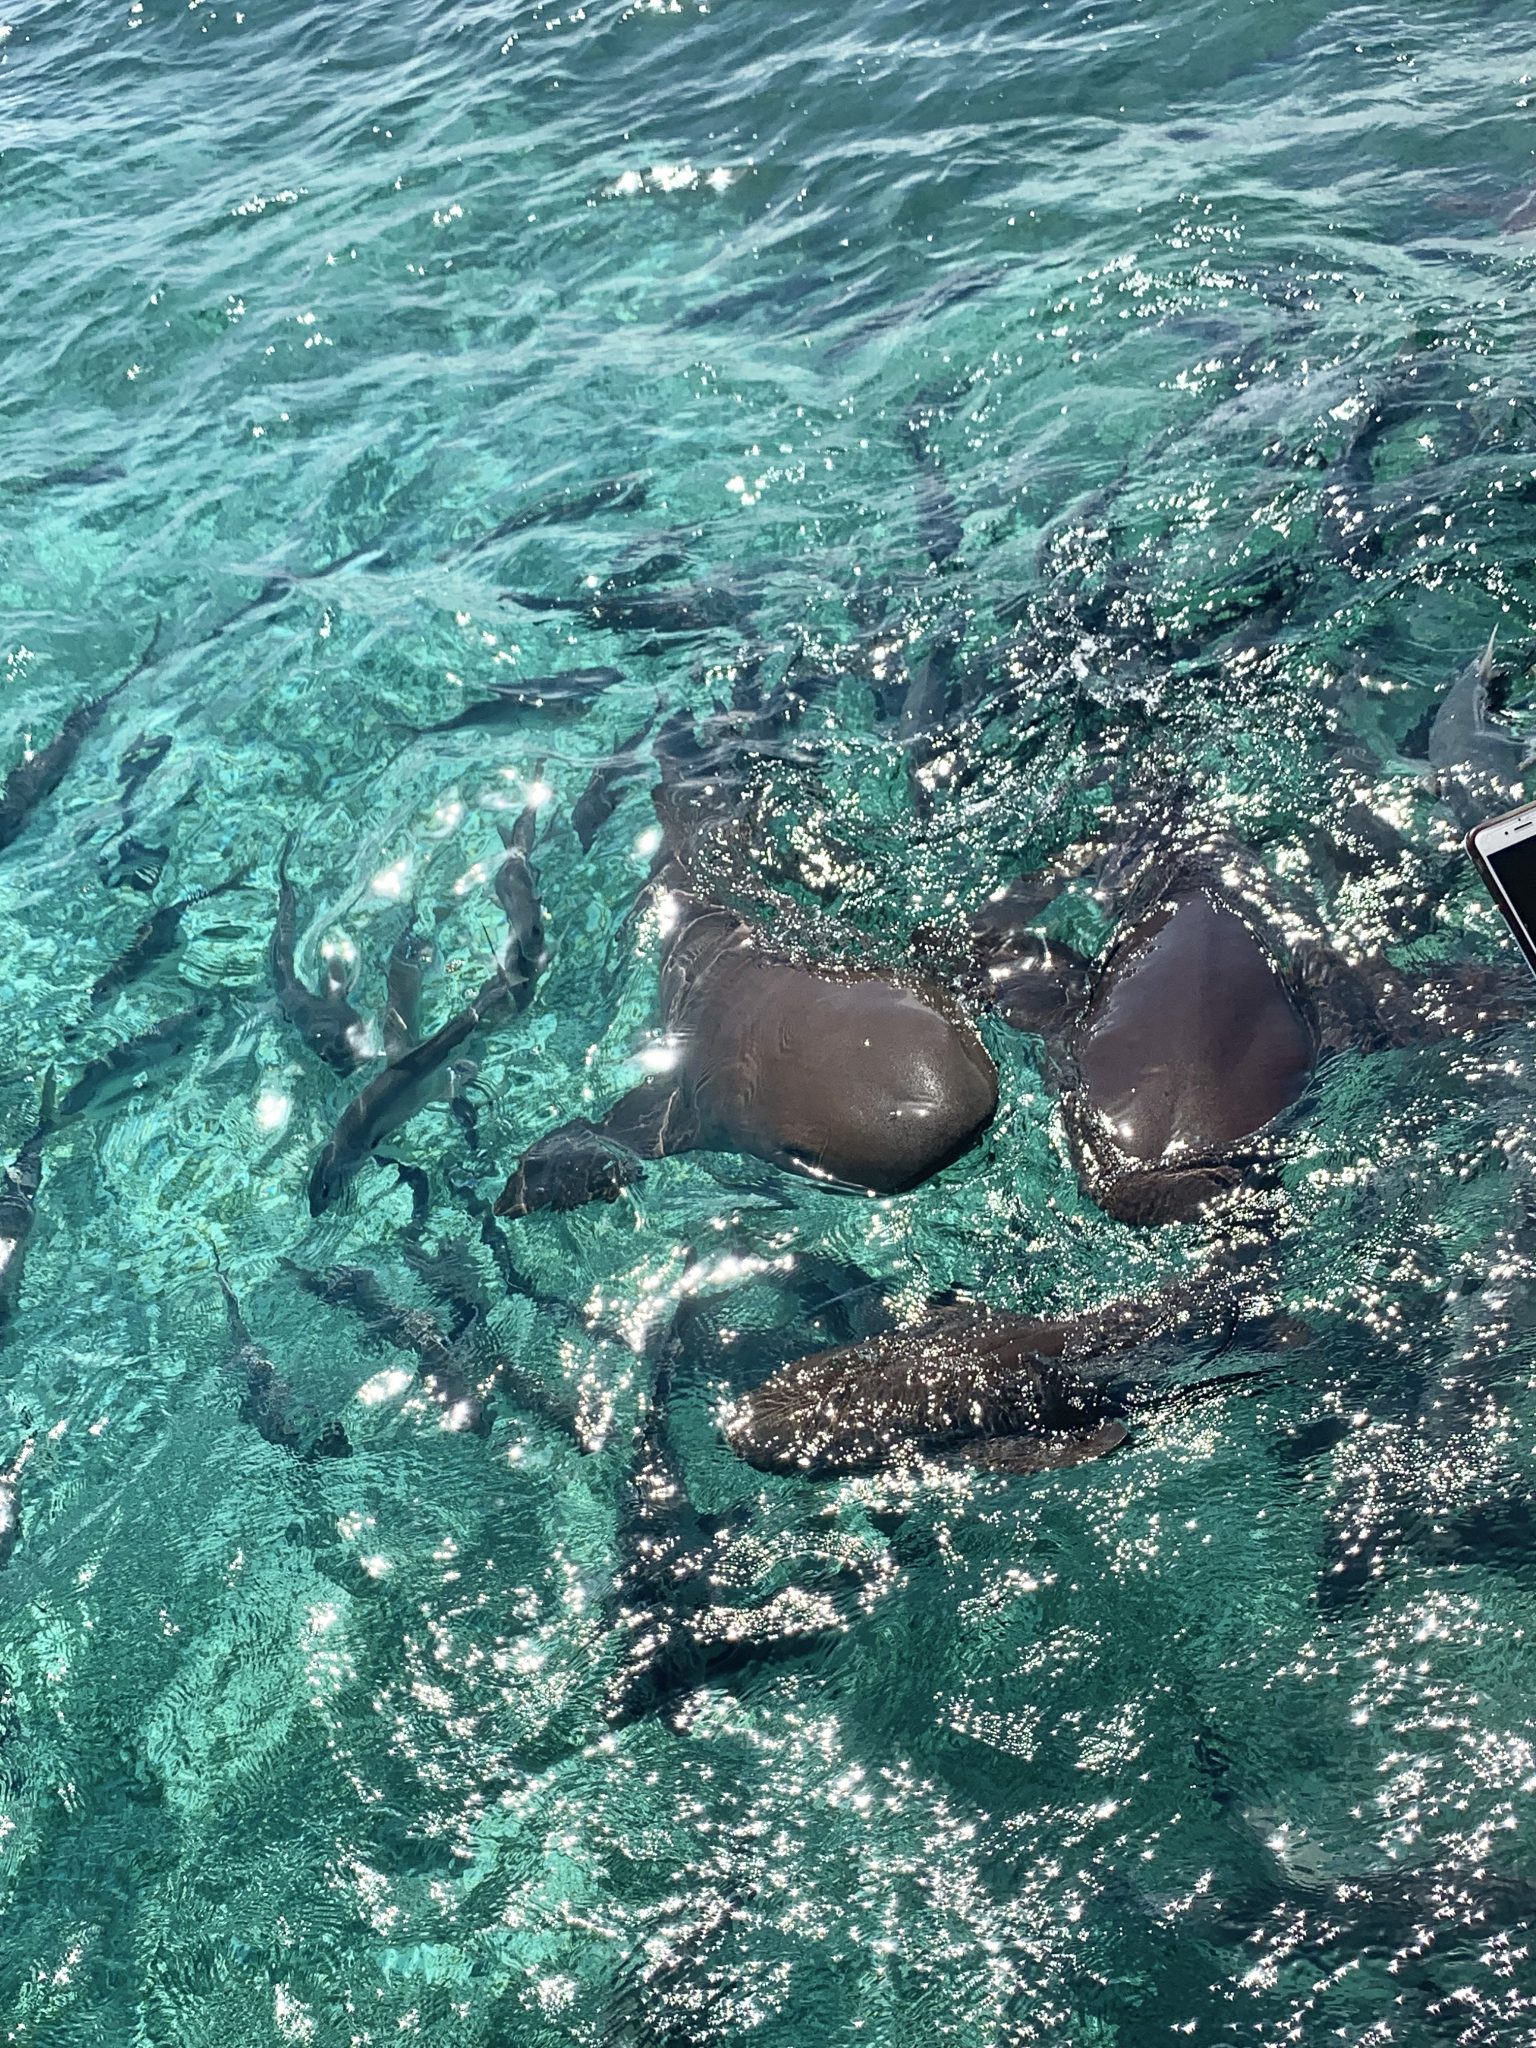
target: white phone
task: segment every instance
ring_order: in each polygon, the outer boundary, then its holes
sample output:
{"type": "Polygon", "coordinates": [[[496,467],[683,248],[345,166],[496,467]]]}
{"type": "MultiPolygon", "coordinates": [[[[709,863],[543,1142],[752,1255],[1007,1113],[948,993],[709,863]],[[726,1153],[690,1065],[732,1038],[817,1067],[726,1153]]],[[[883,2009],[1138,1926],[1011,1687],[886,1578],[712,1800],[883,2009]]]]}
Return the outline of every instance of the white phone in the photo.
{"type": "Polygon", "coordinates": [[[1465,846],[1531,967],[1536,973],[1536,802],[1483,822],[1467,834],[1465,846]]]}

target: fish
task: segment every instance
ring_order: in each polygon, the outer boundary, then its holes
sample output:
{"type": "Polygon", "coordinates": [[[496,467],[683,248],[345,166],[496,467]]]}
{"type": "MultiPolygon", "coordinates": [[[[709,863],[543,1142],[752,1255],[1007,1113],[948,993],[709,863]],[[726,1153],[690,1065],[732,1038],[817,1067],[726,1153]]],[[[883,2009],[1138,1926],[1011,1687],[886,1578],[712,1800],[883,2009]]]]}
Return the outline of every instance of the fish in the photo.
{"type": "Polygon", "coordinates": [[[308,1190],[310,1214],[317,1218],[345,1191],[361,1167],[387,1137],[431,1103],[451,1094],[466,1077],[450,1068],[451,1056],[466,1042],[482,1020],[482,1011],[472,1003],[424,1040],[402,1052],[373,1077],[345,1109],[313,1168],[308,1190]]]}
{"type": "Polygon", "coordinates": [[[386,970],[386,1004],[383,1025],[383,1039],[386,1058],[393,1059],[410,1047],[419,1036],[419,1015],[423,975],[436,961],[436,946],[431,937],[417,929],[413,920],[393,943],[386,970]]]}
{"type": "Polygon", "coordinates": [[[21,834],[36,809],[59,786],[85,741],[115,699],[151,665],[162,625],[158,620],[152,638],[132,669],[115,684],[71,713],[54,739],[44,747],[27,753],[9,774],[0,793],[0,851],[11,845],[21,834]]]}
{"type": "Polygon", "coordinates": [[[158,884],[170,854],[169,844],[149,844],[130,834],[119,839],[101,857],[99,867],[104,886],[115,888],[126,885],[142,894],[150,894],[158,884]]]}
{"type": "Polygon", "coordinates": [[[579,522],[601,511],[621,511],[637,509],[645,504],[649,490],[649,479],[644,473],[634,472],[603,480],[591,486],[567,488],[550,493],[513,513],[465,550],[471,558],[517,533],[544,525],[579,522]]]}
{"type": "Polygon", "coordinates": [[[255,596],[239,605],[207,633],[205,644],[211,644],[228,633],[238,624],[250,617],[277,607],[297,588],[325,579],[345,568],[362,561],[369,570],[392,567],[392,559],[373,542],[348,551],[310,571],[277,571],[265,576],[255,596]]]}
{"type": "Polygon", "coordinates": [[[462,1239],[441,1241],[430,1252],[421,1241],[421,1232],[413,1227],[405,1232],[400,1247],[402,1257],[436,1302],[448,1312],[450,1339],[457,1344],[476,1324],[489,1319],[492,1304],[482,1284],[475,1262],[462,1239]]]}
{"type": "Polygon", "coordinates": [[[14,479],[5,489],[11,494],[20,495],[55,489],[81,487],[123,480],[126,474],[123,466],[104,460],[92,464],[56,468],[34,477],[14,479]]]}
{"type": "Polygon", "coordinates": [[[653,744],[663,781],[654,798],[666,845],[646,893],[666,914],[660,968],[661,1013],[676,1059],[620,1098],[596,1124],[579,1115],[524,1152],[494,1205],[498,1216],[519,1219],[546,1208],[565,1210],[616,1195],[645,1176],[642,1162],[696,1150],[744,1152],[786,1170],[870,1195],[904,1193],[962,1156],[991,1121],[998,1102],[996,1069],[975,1031],[942,990],[865,970],[817,969],[691,877],[692,850],[715,833],[735,831],[729,774],[715,771],[716,747],[702,748],[686,716],[664,725],[653,744]]]}
{"type": "Polygon", "coordinates": [[[652,554],[634,563],[611,570],[598,587],[602,594],[609,595],[655,583],[667,576],[677,574],[687,566],[688,557],[682,552],[664,550],[652,554]]]}
{"type": "Polygon", "coordinates": [[[1469,830],[1487,817],[1514,806],[1519,800],[1527,760],[1524,745],[1489,715],[1495,637],[1492,633],[1484,651],[1463,669],[1438,708],[1429,733],[1428,754],[1442,800],[1449,806],[1463,830],[1469,830]]]}
{"type": "MultiPolygon", "coordinates": [[[[496,1220],[490,1201],[480,1193],[474,1179],[463,1174],[464,1157],[475,1171],[481,1148],[472,1100],[463,1094],[449,1105],[464,1134],[465,1154],[460,1163],[461,1170],[455,1190],[461,1205],[478,1224],[480,1240],[490,1255],[507,1295],[524,1297],[560,1314],[569,1314],[568,1304],[561,1298],[544,1293],[516,1261],[508,1238],[496,1220]]],[[[409,1248],[404,1252],[409,1263],[415,1263],[409,1248]]]]}
{"type": "Polygon", "coordinates": [[[630,1472],[621,1497],[609,1620],[614,1649],[603,1704],[607,1722],[614,1728],[659,1715],[702,1686],[725,1686],[760,1675],[767,1666],[815,1652],[847,1627],[850,1607],[870,1590],[867,1575],[834,1563],[826,1574],[813,1568],[813,1597],[785,1597],[783,1590],[748,1604],[721,1600],[723,1588],[739,1579],[728,1549],[732,1517],[701,1511],[692,1499],[671,1410],[674,1395],[672,1355],[685,1338],[690,1320],[686,1296],[655,1366],[639,1420],[630,1472]]]}
{"type": "Polygon", "coordinates": [[[358,1265],[340,1265],[320,1274],[286,1259],[282,1263],[304,1290],[328,1305],[343,1307],[357,1315],[371,1335],[396,1347],[414,1352],[418,1361],[418,1375],[425,1389],[444,1409],[444,1428],[483,1436],[488,1434],[492,1421],[480,1394],[464,1372],[465,1357],[461,1347],[449,1338],[430,1311],[400,1306],[389,1298],[372,1270],[358,1265]]]}
{"type": "Polygon", "coordinates": [[[529,804],[512,827],[498,826],[506,854],[492,881],[492,889],[506,917],[509,935],[499,959],[500,980],[511,988],[537,976],[546,961],[544,930],[536,877],[529,860],[537,825],[537,807],[529,804]]]}
{"type": "Polygon", "coordinates": [[[36,1198],[41,1185],[43,1145],[54,1124],[57,1104],[54,1070],[50,1067],[45,1077],[37,1125],[0,1179],[0,1331],[5,1327],[18,1297],[27,1244],[34,1224],[36,1198]]]}
{"type": "MultiPolygon", "coordinates": [[[[470,1262],[453,1253],[426,1256],[418,1247],[406,1254],[413,1268],[455,1318],[450,1333],[431,1311],[404,1305],[390,1299],[376,1273],[360,1265],[339,1265],[319,1273],[284,1259],[286,1269],[306,1292],[329,1306],[343,1308],[357,1316],[374,1339],[416,1354],[420,1385],[443,1411],[443,1429],[485,1436],[494,1420],[485,1398],[491,1387],[513,1399],[520,1411],[568,1437],[584,1454],[598,1447],[568,1387],[547,1385],[523,1365],[496,1349],[483,1324],[489,1307],[470,1262]]],[[[572,1314],[566,1301],[530,1291],[529,1297],[567,1320],[572,1314]]]]}
{"type": "MultiPolygon", "coordinates": [[[[1166,1387],[1146,1378],[1144,1347],[1188,1318],[1188,1290],[1177,1285],[1153,1303],[1113,1302],[1098,1310],[1059,1320],[1024,1318],[964,1302],[940,1307],[917,1324],[821,1351],[783,1367],[721,1412],[724,1434],[738,1454],[763,1471],[829,1476],[935,1459],[1015,1475],[1041,1474],[1106,1456],[1130,1440],[1132,1417],[1220,1398],[1240,1386],[1250,1391],[1269,1383],[1271,1368],[1246,1369],[1166,1387]]],[[[1281,1347],[1288,1341],[1283,1314],[1254,1325],[1281,1347]]]]}
{"type": "Polygon", "coordinates": [[[176,1061],[195,1043],[205,1022],[218,1006],[210,995],[205,997],[120,1044],[87,1065],[58,1103],[58,1120],[71,1117],[141,1086],[150,1074],[176,1061]]]}
{"type": "Polygon", "coordinates": [[[886,301],[837,340],[825,351],[828,364],[843,360],[865,344],[899,328],[914,328],[920,323],[992,289],[1004,279],[1007,270],[1001,265],[971,265],[956,271],[947,278],[903,301],[886,301]]]}
{"type": "Polygon", "coordinates": [[[35,1448],[35,1439],[28,1438],[12,1461],[0,1474],[0,1570],[8,1563],[20,1538],[22,1529],[21,1508],[21,1475],[35,1448]]]}
{"type": "Polygon", "coordinates": [[[953,616],[942,619],[924,648],[911,662],[902,703],[899,738],[906,760],[909,784],[918,813],[926,816],[939,782],[952,779],[956,771],[957,742],[953,732],[956,686],[955,674],[962,636],[962,623],[953,616]]]}
{"type": "Polygon", "coordinates": [[[286,868],[295,835],[288,835],[279,858],[278,913],[269,949],[269,960],[280,1010],[312,1050],[338,1071],[350,1072],[369,1057],[368,1025],[348,999],[348,985],[340,962],[328,959],[324,964],[322,989],[317,995],[298,975],[295,960],[297,899],[286,868]]]}
{"type": "MultiPolygon", "coordinates": [[[[139,792],[172,749],[174,741],[170,734],[139,735],[128,747],[119,764],[118,822],[115,835],[98,854],[98,868],[104,885],[113,888],[126,885],[146,895],[154,892],[170,854],[169,844],[144,842],[137,834],[139,792]]],[[[167,806],[170,810],[178,810],[195,801],[200,789],[195,782],[167,806]]]]}
{"type": "Polygon", "coordinates": [[[535,878],[528,859],[536,824],[536,809],[529,805],[503,837],[507,853],[492,884],[508,920],[509,936],[491,975],[468,1005],[429,1037],[401,1052],[368,1082],[343,1113],[313,1168],[308,1192],[311,1215],[317,1217],[343,1193],[365,1161],[388,1136],[432,1102],[451,1096],[466,1078],[462,1063],[448,1064],[482,1022],[520,1013],[530,1002],[545,959],[543,927],[535,878]]]}
{"type": "Polygon", "coordinates": [[[646,632],[667,635],[698,633],[716,627],[744,627],[751,610],[748,587],[742,584],[700,582],[633,593],[592,591],[582,597],[559,597],[514,590],[500,592],[501,600],[534,612],[566,612],[581,616],[592,627],[624,632],[646,632]]]}
{"type": "Polygon", "coordinates": [[[571,811],[571,821],[583,852],[590,851],[598,832],[617,808],[620,785],[641,770],[638,750],[650,731],[652,721],[648,719],[598,767],[571,811]]]}
{"type": "Polygon", "coordinates": [[[935,570],[943,570],[958,553],[963,539],[963,531],[955,499],[947,480],[937,461],[925,452],[916,457],[918,473],[915,488],[918,533],[921,543],[935,570]]]}
{"type": "MultiPolygon", "coordinates": [[[[431,1213],[432,1191],[430,1179],[425,1170],[397,1159],[394,1164],[399,1183],[409,1189],[412,1199],[412,1211],[411,1218],[405,1229],[405,1239],[418,1241],[431,1213]]],[[[464,1099],[462,1094],[453,1097],[452,1107],[464,1099]]]]}
{"type": "Polygon", "coordinates": [[[908,414],[909,449],[917,471],[915,491],[918,533],[921,544],[936,572],[945,569],[961,548],[963,532],[957,506],[941,462],[932,445],[929,429],[943,414],[943,400],[924,393],[908,414]]]}
{"type": "Polygon", "coordinates": [[[144,783],[175,745],[173,735],[166,733],[138,735],[125,751],[119,763],[118,780],[121,793],[119,800],[124,829],[129,825],[132,801],[144,783]]]}
{"type": "Polygon", "coordinates": [[[170,851],[168,847],[145,847],[134,835],[138,792],[174,746],[172,735],[163,734],[138,736],[126,750],[118,766],[118,821],[115,837],[98,857],[103,884],[112,888],[126,881],[132,886],[139,886],[140,870],[154,863],[153,889],[170,851]]]}
{"type": "MultiPolygon", "coordinates": [[[[703,302],[686,310],[675,323],[680,329],[689,330],[716,324],[737,325],[746,316],[764,307],[771,309],[777,326],[782,330],[786,310],[824,290],[836,292],[838,285],[832,274],[811,271],[752,284],[720,298],[703,302]]],[[[819,308],[813,317],[819,326],[825,313],[819,308]]]]}
{"type": "Polygon", "coordinates": [[[244,885],[249,870],[244,868],[221,883],[193,891],[184,897],[156,909],[139,928],[125,950],[90,989],[91,1006],[100,1007],[141,976],[174,948],[183,916],[188,909],[244,885]]]}
{"type": "Polygon", "coordinates": [[[490,696],[467,705],[444,720],[414,729],[421,736],[477,727],[523,726],[527,711],[580,711],[609,689],[625,682],[621,671],[601,666],[581,668],[504,684],[487,684],[490,696]]]}
{"type": "Polygon", "coordinates": [[[294,1396],[291,1388],[252,1339],[233,1290],[221,1271],[217,1277],[225,1302],[230,1341],[227,1367],[243,1384],[239,1418],[255,1428],[264,1441],[303,1460],[350,1456],[353,1448],[342,1426],[333,1420],[308,1442],[294,1415],[294,1396]]]}

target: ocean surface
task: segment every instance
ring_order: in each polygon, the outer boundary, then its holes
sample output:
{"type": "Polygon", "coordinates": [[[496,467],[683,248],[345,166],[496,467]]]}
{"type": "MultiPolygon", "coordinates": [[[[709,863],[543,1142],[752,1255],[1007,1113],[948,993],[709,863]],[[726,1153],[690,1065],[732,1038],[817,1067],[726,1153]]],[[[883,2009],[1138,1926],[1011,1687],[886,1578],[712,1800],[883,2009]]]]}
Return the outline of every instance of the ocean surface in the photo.
{"type": "MultiPolygon", "coordinates": [[[[657,1034],[654,927],[631,913],[656,845],[650,753],[661,722],[793,672],[818,676],[767,785],[775,824],[825,852],[838,887],[783,911],[828,950],[900,965],[913,927],[958,915],[1074,841],[1174,814],[1235,835],[1317,930],[1405,967],[1512,958],[1423,757],[1433,709],[1496,627],[1517,729],[1536,637],[1536,42],[1514,0],[1340,6],[1302,0],[591,3],[17,0],[1,21],[0,775],[107,692],[67,772],[0,855],[0,1155],[119,1046],[45,1140],[35,1224],[0,1343],[0,1467],[20,1456],[21,1534],[0,1581],[0,2041],[56,2048],[432,2042],[443,2048],[869,2048],[1536,2043],[1535,1047],[1529,1025],[1325,1062],[1294,1126],[1280,1187],[1250,1201],[1256,1279],[1307,1340],[1258,1362],[1215,1338],[1161,1358],[1174,1381],[1265,1365],[1263,1379],[1149,1416],[1115,1457],[1030,1481],[940,1467],[837,1481],[759,1475],[722,1440],[719,1405],[784,1359],[947,1292],[1062,1314],[1210,1267],[1226,1225],[1129,1229],[1080,1192],[1040,1040],[985,1021],[1004,1106],[981,1145],[913,1195],[863,1202],[722,1154],[663,1162],[619,1202],[486,1230],[485,1208],[525,1145],[628,1085],[657,1034]],[[426,1027],[462,1007],[506,929],[487,882],[530,799],[550,961],[527,1012],[476,1038],[467,1114],[426,1108],[352,1192],[312,1221],[309,1171],[357,1083],[317,1060],[275,1008],[268,957],[285,842],[305,973],[335,961],[374,1020],[397,939],[430,933],[426,1027]],[[695,1517],[691,1580],[622,1599],[637,1461],[662,1377],[676,1495],[695,1517]],[[576,599],[699,585],[727,594],[697,631],[518,606],[504,592],[576,599]],[[937,644],[957,651],[963,747],[911,747],[905,682],[937,644]],[[500,722],[430,731],[501,684],[582,668],[616,673],[500,722]],[[616,1712],[618,1677],[683,1619],[761,1652],[679,1658],[616,1712]],[[438,1340],[487,1386],[488,1429],[448,1429],[420,1368],[438,1340]],[[152,912],[201,892],[142,971],[91,995],[152,912]],[[571,819],[595,772],[628,747],[634,766],[584,852],[571,819]]],[[[1092,952],[1112,925],[1082,889],[1056,927],[1092,952]]]]}

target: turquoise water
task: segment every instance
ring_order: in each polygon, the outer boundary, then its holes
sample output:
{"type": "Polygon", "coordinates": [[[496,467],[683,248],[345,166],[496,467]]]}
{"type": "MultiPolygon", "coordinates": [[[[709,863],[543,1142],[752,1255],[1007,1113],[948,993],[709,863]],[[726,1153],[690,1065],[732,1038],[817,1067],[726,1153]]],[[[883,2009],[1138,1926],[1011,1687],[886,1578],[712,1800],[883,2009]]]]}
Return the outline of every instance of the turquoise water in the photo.
{"type": "MultiPolygon", "coordinates": [[[[662,710],[709,710],[754,646],[830,668],[777,801],[845,871],[828,939],[900,958],[899,935],[1041,860],[1107,809],[1167,793],[1244,837],[1332,937],[1412,962],[1499,958],[1502,944],[1421,761],[1427,715],[1494,625],[1518,670],[1531,647],[1536,253],[1530,19],[1513,5],[1040,4],[997,10],[665,0],[585,7],[44,4],[5,15],[0,81],[6,363],[0,520],[5,770],[154,649],[0,865],[6,1016],[0,1151],[22,1146],[43,1085],[207,997],[180,1050],[55,1133],[1,1367],[5,1458],[28,1439],[21,1540],[0,1584],[0,2031],[25,2043],[855,2044],[1478,2043],[1536,2040],[1532,1249],[1526,1217],[1536,1125],[1527,1029],[1325,1066],[1264,1229],[1272,1292],[1314,1335],[1256,1395],[1168,1411],[1115,1458],[1031,1483],[956,1473],[809,1484],[749,1472],[714,1427],[719,1398],[821,1341],[872,1279],[903,1309],[957,1286],[1003,1306],[1064,1311],[1146,1288],[1211,1256],[1213,1230],[1128,1231],[1078,1193],[1038,1043],[988,1024],[1005,1106],[981,1148],[910,1197],[860,1204],[722,1157],[659,1165],[632,1198],[509,1233],[525,1291],[509,1294],[475,1215],[526,1143],[628,1080],[654,1020],[654,935],[627,915],[650,858],[648,775],[633,777],[586,855],[569,818],[596,765],[662,710]],[[434,1200],[413,1241],[410,1191],[377,1167],[316,1223],[304,1202],[312,1159],[350,1093],[272,1010],[266,953],[287,834],[307,966],[348,947],[370,1016],[411,904],[440,941],[426,1019],[445,1020],[483,979],[497,833],[536,789],[550,962],[532,1009],[476,1046],[480,1153],[441,1107],[401,1135],[434,1200]],[[369,1267],[389,1300],[449,1318],[452,1291],[478,1312],[469,1350],[517,1361],[488,1436],[447,1432],[398,1341],[302,1289],[286,1264],[369,1267]],[[867,655],[959,625],[979,700],[965,788],[919,806],[867,655]],[[684,1599],[841,1624],[609,1723],[615,1670],[684,1599]],[[665,1355],[677,1456],[713,1584],[616,1603],[640,1416],[665,1355]],[[564,594],[665,555],[672,583],[732,577],[751,593],[743,622],[677,641],[506,605],[505,589],[564,594]],[[218,1273],[313,1437],[339,1419],[354,1455],[300,1460],[243,1419],[218,1273]],[[486,683],[602,663],[622,676],[586,708],[416,738],[486,683]],[[176,947],[108,1003],[89,996],[153,905],[234,881],[187,911],[176,947]],[[483,538],[538,498],[637,470],[645,506],[483,538]],[[914,406],[959,509],[959,553],[936,574],[919,535],[914,406]],[[1314,829],[1362,801],[1397,827],[1401,850],[1325,860],[1314,829]],[[1274,591],[1251,647],[1201,637],[1213,603],[1274,591]],[[1189,647],[1172,668],[1126,649],[1127,614],[1189,647]],[[1386,406],[1368,471],[1350,464],[1359,419],[1386,406]],[[582,1409],[579,1441],[545,1417],[530,1387],[582,1409]]],[[[1108,932],[1084,895],[1063,920],[1090,947],[1108,932]]]]}

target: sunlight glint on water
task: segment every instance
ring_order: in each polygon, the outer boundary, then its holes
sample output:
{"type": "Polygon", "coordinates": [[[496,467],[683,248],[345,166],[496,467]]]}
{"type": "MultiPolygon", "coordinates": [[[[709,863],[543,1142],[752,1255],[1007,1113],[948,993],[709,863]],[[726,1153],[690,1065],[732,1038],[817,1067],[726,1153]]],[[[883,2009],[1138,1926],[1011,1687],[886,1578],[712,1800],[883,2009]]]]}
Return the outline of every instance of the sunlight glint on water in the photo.
{"type": "MultiPolygon", "coordinates": [[[[158,643],[0,867],[4,1158],[33,1128],[41,1086],[204,999],[184,1049],[51,1140],[22,1293],[3,1337],[0,1464],[31,1439],[0,1654],[0,2038],[19,2043],[821,2044],[1522,2043],[1533,2039],[1533,1709],[1531,1073],[1526,1030],[1325,1064],[1264,1221],[1273,1293],[1312,1335],[1253,1396],[1170,1409],[1116,1457],[1030,1482],[955,1471],[807,1483],[749,1471],[719,1437],[720,1401],[835,1334],[840,1298],[873,1277],[905,1313],[952,1287],[1034,1311],[1144,1293],[1210,1251],[1201,1229],[1133,1232],[1078,1192],[1037,1042],[987,1023],[1005,1107],[982,1147],[912,1196],[865,1204],[717,1155],[658,1165],[632,1199],[515,1226],[523,1293],[507,1293],[475,1216],[525,1144],[662,1061],[653,922],[626,915],[657,848],[648,772],[623,778],[587,852],[570,821],[596,767],[677,710],[727,704],[756,652],[771,680],[796,648],[829,673],[772,785],[781,823],[822,849],[842,935],[882,960],[1103,821],[1168,809],[1242,837],[1339,943],[1364,952],[1436,907],[1403,964],[1497,958],[1500,941],[1422,760],[1435,702],[1495,625],[1526,697],[1536,452],[1529,20],[1513,7],[1033,3],[1011,10],[708,4],[64,7],[41,0],[8,16],[0,51],[7,336],[0,546],[4,771],[158,643]],[[309,1170],[353,1086],[311,1057],[272,1007],[267,952],[287,835],[304,962],[345,964],[370,1020],[409,916],[435,937],[429,1029],[483,982],[500,826],[535,799],[550,964],[528,1014],[475,1046],[480,1157],[443,1106],[398,1137],[434,1195],[413,1265],[410,1188],[381,1166],[311,1222],[309,1170]],[[604,1707],[623,1648],[664,1616],[615,1612],[635,1430],[670,1331],[673,1426],[689,1500],[715,1536],[715,1604],[801,1616],[800,1650],[671,1694],[614,1729],[604,1707]],[[516,1371],[487,1437],[443,1428],[408,1349],[300,1287],[286,1263],[372,1268],[390,1301],[426,1309],[449,1266],[516,1371]],[[915,797],[884,685],[950,631],[989,690],[961,790],[915,797]],[[686,637],[600,630],[501,593],[573,594],[727,582],[742,618],[686,637]],[[220,1274],[313,1437],[339,1417],[354,1454],[300,1460],[241,1418],[220,1274]],[[425,735],[496,685],[603,664],[620,676],[585,700],[425,735]],[[231,884],[188,908],[175,949],[107,1003],[89,993],[155,905],[231,884]],[[646,503],[520,527],[520,508],[639,471],[646,503]],[[961,522],[947,569],[925,552],[915,418],[961,522]],[[1315,830],[1356,810],[1391,824],[1402,856],[1330,860],[1315,830]],[[1126,590],[1174,663],[1116,640],[1126,590]],[[1046,600],[1067,651],[1030,665],[1046,600]],[[1365,473],[1352,463],[1363,419],[1386,412],[1365,473]]],[[[1057,936],[1094,951],[1109,925],[1086,889],[1057,907],[1057,936]]]]}

